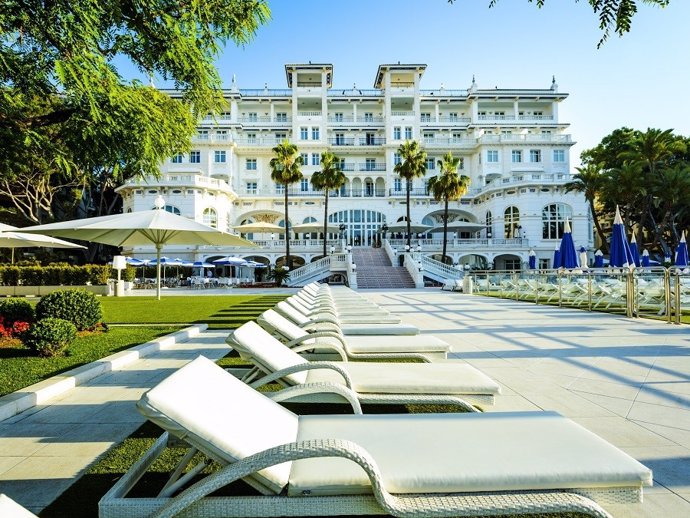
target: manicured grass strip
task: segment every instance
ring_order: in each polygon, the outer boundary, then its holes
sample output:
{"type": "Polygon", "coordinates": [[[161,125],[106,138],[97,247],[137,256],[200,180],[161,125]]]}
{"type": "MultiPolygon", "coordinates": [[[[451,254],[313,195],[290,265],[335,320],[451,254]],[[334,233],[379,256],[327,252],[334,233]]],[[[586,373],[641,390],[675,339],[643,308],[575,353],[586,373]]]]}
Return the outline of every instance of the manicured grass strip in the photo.
{"type": "Polygon", "coordinates": [[[285,299],[287,295],[230,295],[226,296],[170,296],[157,300],[153,297],[135,297],[101,298],[105,322],[109,324],[151,324],[172,323],[179,324],[206,323],[212,328],[235,328],[248,320],[256,318],[259,314],[285,299]]]}
{"type": "Polygon", "coordinates": [[[180,328],[176,326],[151,328],[140,327],[132,328],[112,328],[107,332],[99,332],[80,336],[70,347],[66,356],[62,357],[46,358],[35,357],[29,350],[22,346],[6,348],[0,348],[0,395],[4,395],[41,381],[70,369],[81,366],[127,348],[147,342],[157,337],[172,333],[180,328]]]}

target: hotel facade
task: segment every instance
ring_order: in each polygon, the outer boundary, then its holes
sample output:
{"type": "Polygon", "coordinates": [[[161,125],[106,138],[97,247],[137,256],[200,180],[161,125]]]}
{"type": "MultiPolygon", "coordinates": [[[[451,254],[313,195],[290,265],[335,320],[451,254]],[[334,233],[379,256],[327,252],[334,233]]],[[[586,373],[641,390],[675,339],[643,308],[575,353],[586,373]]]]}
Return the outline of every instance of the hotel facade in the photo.
{"type": "MultiPolygon", "coordinates": [[[[449,204],[449,221],[456,229],[448,234],[448,253],[454,264],[501,270],[526,268],[530,251],[535,251],[540,267],[549,268],[566,220],[570,222],[576,246],[592,251],[593,231],[587,202],[579,192],[565,193],[564,184],[572,180],[570,149],[573,143],[567,124],[559,120],[559,106],[568,96],[560,92],[554,78],[549,88],[506,89],[478,87],[473,78],[469,89],[422,89],[425,64],[383,64],[378,67],[371,89],[333,87],[334,70],[331,64],[286,64],[287,89],[240,89],[233,78],[231,89],[223,90],[228,110],[201,120],[189,154],[177,155],[161,165],[160,177],[130,181],[118,187],[126,212],[151,209],[157,196],[165,198],[166,209],[229,232],[244,223],[258,222],[271,223],[284,227],[284,189],[271,180],[272,147],[286,140],[296,145],[303,158],[302,181],[288,187],[290,225],[324,221],[324,194],[311,186],[310,176],[320,169],[320,154],[327,150],[337,155],[347,179],[343,188],[329,195],[329,223],[341,230],[329,236],[328,250],[340,250],[345,246],[377,246],[384,237],[401,252],[404,246],[401,233],[380,231],[384,225],[394,227],[406,218],[406,185],[394,172],[399,146],[407,140],[417,140],[428,155],[426,176],[413,181],[410,200],[411,221],[432,227],[442,226],[443,202],[436,201],[426,187],[429,178],[439,173],[437,161],[448,152],[461,159],[459,172],[472,180],[467,195],[449,204]]],[[[246,235],[259,247],[245,250],[210,247],[171,247],[164,250],[165,255],[205,261],[232,253],[273,265],[284,262],[284,243],[279,232],[246,235]]],[[[320,233],[296,235],[290,246],[297,265],[310,262],[323,256],[320,233]]],[[[440,259],[442,232],[415,233],[412,247],[440,259]]],[[[144,247],[125,251],[139,256],[153,256],[153,250],[144,247]]],[[[167,90],[172,98],[180,95],[179,91],[167,90]]]]}

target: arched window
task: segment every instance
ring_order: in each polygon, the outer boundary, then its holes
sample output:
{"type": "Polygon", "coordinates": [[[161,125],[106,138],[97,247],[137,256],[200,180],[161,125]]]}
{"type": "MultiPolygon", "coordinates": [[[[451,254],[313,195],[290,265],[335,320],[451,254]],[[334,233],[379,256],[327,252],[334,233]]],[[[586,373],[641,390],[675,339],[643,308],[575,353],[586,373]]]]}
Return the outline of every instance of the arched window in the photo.
{"type": "Polygon", "coordinates": [[[491,211],[487,211],[485,216],[486,234],[487,238],[491,238],[492,236],[492,231],[493,219],[491,211]]]}
{"type": "MultiPolygon", "coordinates": [[[[168,212],[174,214],[179,215],[181,214],[180,210],[176,207],[171,205],[165,205],[164,208],[164,210],[168,212]]],[[[155,207],[152,207],[152,209],[155,209],[155,207]]]]}
{"type": "Polygon", "coordinates": [[[572,209],[567,205],[558,203],[545,206],[542,212],[543,239],[559,239],[563,236],[565,220],[569,220],[572,228],[572,209]]]}
{"type": "Polygon", "coordinates": [[[521,237],[521,236],[518,230],[520,226],[520,215],[519,210],[516,206],[511,206],[506,208],[504,214],[504,238],[517,238],[521,237]]]}
{"type": "Polygon", "coordinates": [[[203,212],[203,224],[210,226],[217,229],[218,222],[216,210],[212,208],[206,208],[203,212]]]}

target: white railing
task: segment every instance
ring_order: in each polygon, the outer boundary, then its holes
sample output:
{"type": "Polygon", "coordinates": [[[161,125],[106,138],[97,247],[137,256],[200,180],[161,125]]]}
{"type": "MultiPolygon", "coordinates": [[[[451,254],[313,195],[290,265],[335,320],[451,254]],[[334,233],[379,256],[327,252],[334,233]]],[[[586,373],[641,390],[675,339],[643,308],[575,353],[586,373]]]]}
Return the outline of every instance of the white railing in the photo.
{"type": "Polygon", "coordinates": [[[331,262],[335,255],[330,255],[313,262],[304,265],[291,271],[289,275],[288,285],[293,286],[303,284],[305,280],[317,274],[327,272],[331,270],[331,262]]]}
{"type": "Polygon", "coordinates": [[[497,143],[532,142],[537,143],[545,142],[552,143],[569,143],[573,141],[570,134],[554,134],[550,133],[540,134],[533,134],[513,134],[491,135],[482,135],[478,140],[480,144],[497,143]]]}
{"type": "Polygon", "coordinates": [[[390,116],[399,117],[414,117],[415,113],[414,111],[392,111],[390,116]]]}
{"type": "Polygon", "coordinates": [[[422,267],[424,271],[428,271],[446,279],[460,279],[464,277],[464,272],[452,266],[433,259],[422,254],[417,254],[416,252],[415,257],[422,267]]]}
{"type": "Polygon", "coordinates": [[[410,253],[405,253],[404,256],[403,266],[408,272],[412,278],[415,283],[415,288],[424,288],[424,283],[423,268],[420,262],[415,258],[414,254],[410,253]]]}
{"type": "Polygon", "coordinates": [[[298,114],[299,117],[320,117],[322,116],[322,112],[320,111],[299,111],[298,114]]]}
{"type": "Polygon", "coordinates": [[[210,187],[230,192],[231,188],[226,181],[213,178],[199,174],[179,173],[170,172],[163,174],[158,178],[151,178],[150,184],[147,178],[135,178],[127,180],[124,184],[130,187],[145,187],[149,186],[153,187],[166,186],[195,186],[210,187]]]}

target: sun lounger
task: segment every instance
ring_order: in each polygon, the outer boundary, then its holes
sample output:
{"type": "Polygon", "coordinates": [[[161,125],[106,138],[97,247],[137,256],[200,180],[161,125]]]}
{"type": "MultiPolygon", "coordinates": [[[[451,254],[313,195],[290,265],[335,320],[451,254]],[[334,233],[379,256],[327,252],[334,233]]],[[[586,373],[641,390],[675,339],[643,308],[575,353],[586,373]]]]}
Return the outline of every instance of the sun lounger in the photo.
{"type": "Polygon", "coordinates": [[[0,517],[5,518],[38,518],[38,517],[4,494],[0,493],[0,517]]]}
{"type": "MultiPolygon", "coordinates": [[[[277,381],[285,386],[320,384],[324,383],[345,385],[357,393],[362,404],[394,403],[411,404],[415,403],[456,405],[468,411],[475,411],[474,405],[491,405],[500,391],[499,385],[483,373],[465,362],[421,363],[351,362],[310,362],[282,344],[254,322],[247,322],[228,336],[227,343],[237,351],[243,359],[252,362],[265,377],[255,381],[256,372],[243,379],[257,387],[271,381],[277,381]]],[[[304,402],[343,402],[342,398],[329,394],[321,398],[307,397],[304,402]]]]}
{"type": "Polygon", "coordinates": [[[449,348],[447,343],[431,335],[397,336],[378,335],[374,336],[345,336],[335,330],[330,331],[308,332],[273,310],[267,310],[257,318],[257,323],[267,331],[286,341],[287,346],[301,353],[308,359],[317,359],[321,360],[340,359],[343,352],[349,360],[364,359],[380,359],[384,361],[391,358],[407,358],[428,361],[435,359],[446,359],[449,348]]]}
{"type": "MultiPolygon", "coordinates": [[[[569,419],[552,412],[528,412],[485,414],[296,415],[240,382],[202,356],[194,360],[142,396],[137,408],[149,419],[167,431],[99,502],[99,518],[127,517],[131,518],[185,516],[224,516],[229,517],[388,514],[396,516],[466,516],[579,512],[591,516],[611,518],[602,506],[608,503],[641,502],[642,488],[652,484],[652,472],[631,457],[569,419]],[[127,497],[132,487],[166,448],[172,436],[191,447],[159,496],[127,497]],[[178,489],[188,484],[187,476],[180,476],[196,451],[224,466],[178,494],[178,489]],[[256,496],[207,496],[218,489],[241,478],[257,492],[256,496]]],[[[198,474],[205,464],[197,464],[190,472],[198,474]]]]}
{"type": "Polygon", "coordinates": [[[301,327],[308,330],[323,330],[327,329],[336,330],[345,335],[415,335],[419,333],[419,329],[415,326],[409,324],[397,323],[342,323],[339,318],[331,313],[324,312],[314,316],[309,316],[300,311],[292,305],[282,300],[273,308],[279,313],[301,327]]]}
{"type": "Polygon", "coordinates": [[[345,324],[379,323],[392,324],[396,324],[400,323],[400,318],[385,311],[372,308],[369,307],[352,311],[338,309],[331,305],[306,305],[303,301],[294,296],[289,298],[284,301],[291,305],[306,316],[311,317],[318,317],[324,314],[330,314],[337,318],[340,323],[345,324]]]}

